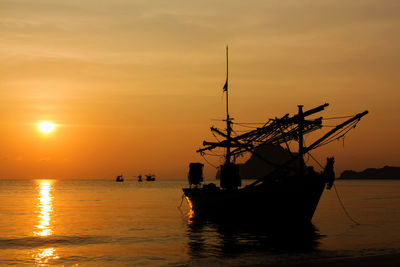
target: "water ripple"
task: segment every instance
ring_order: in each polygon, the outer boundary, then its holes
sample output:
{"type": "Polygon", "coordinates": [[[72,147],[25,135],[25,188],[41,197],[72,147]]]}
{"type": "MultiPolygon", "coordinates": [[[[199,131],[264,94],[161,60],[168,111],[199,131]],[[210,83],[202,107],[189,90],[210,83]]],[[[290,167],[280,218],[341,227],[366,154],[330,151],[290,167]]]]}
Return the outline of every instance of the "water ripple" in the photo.
{"type": "Polygon", "coordinates": [[[105,236],[91,236],[53,236],[43,237],[37,236],[33,237],[11,238],[5,239],[0,237],[0,249],[30,248],[41,247],[55,246],[66,245],[84,245],[93,244],[108,243],[112,241],[112,238],[105,236]]]}

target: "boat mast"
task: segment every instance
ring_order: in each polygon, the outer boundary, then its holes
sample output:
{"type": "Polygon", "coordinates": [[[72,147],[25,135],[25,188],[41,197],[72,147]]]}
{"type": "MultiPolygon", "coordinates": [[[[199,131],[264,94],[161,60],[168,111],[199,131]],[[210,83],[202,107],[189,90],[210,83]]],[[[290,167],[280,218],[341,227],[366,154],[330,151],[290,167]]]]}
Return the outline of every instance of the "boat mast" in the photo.
{"type": "Polygon", "coordinates": [[[229,72],[228,65],[228,45],[226,48],[226,64],[227,62],[226,69],[227,73],[226,74],[226,82],[224,88],[225,93],[226,91],[226,113],[227,133],[227,140],[226,153],[226,157],[225,164],[229,164],[230,163],[231,153],[230,148],[231,150],[231,130],[232,132],[231,124],[231,120],[229,114],[228,103],[229,105],[228,90],[228,76],[229,72]]]}
{"type": "Polygon", "coordinates": [[[302,176],[304,175],[304,159],[303,155],[304,153],[303,136],[304,118],[303,109],[303,105],[298,105],[298,139],[299,147],[298,151],[299,155],[299,175],[302,176]]]}

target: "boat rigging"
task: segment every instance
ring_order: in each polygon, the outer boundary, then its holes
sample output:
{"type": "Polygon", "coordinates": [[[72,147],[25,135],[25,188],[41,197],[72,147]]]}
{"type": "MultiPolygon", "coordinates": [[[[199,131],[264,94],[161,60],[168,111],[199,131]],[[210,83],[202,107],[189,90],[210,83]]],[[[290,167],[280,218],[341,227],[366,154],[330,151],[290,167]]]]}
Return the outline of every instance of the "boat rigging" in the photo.
{"type": "Polygon", "coordinates": [[[217,142],[203,141],[203,147],[197,150],[201,155],[218,148],[225,148],[224,162],[220,167],[220,188],[214,184],[202,185],[203,179],[203,163],[189,163],[189,188],[183,188],[184,194],[195,215],[199,217],[223,217],[228,218],[234,215],[238,217],[258,216],[260,210],[268,211],[270,221],[280,222],[289,220],[294,221],[310,222],[325,186],[330,189],[335,179],[334,170],[334,158],[328,158],[323,173],[316,173],[312,167],[307,167],[304,161],[304,155],[317,148],[343,137],[358,124],[368,111],[362,112],[350,117],[342,117],[347,119],[330,130],[308,146],[304,144],[304,136],[319,130],[323,127],[323,117],[312,118],[311,116],[323,111],[329,104],[325,104],[304,111],[302,105],[298,105],[298,112],[294,115],[285,114],[281,117],[269,120],[260,127],[237,135],[231,126],[235,124],[229,114],[228,80],[229,76],[228,59],[228,46],[226,52],[227,71],[225,84],[222,91],[226,93],[226,130],[221,130],[214,127],[210,127],[212,134],[216,137],[217,142]],[[241,180],[239,172],[239,165],[235,163],[235,159],[245,153],[250,153],[261,160],[266,164],[275,168],[249,185],[241,188],[241,180]],[[266,145],[279,146],[285,145],[290,155],[289,159],[282,163],[277,163],[257,152],[259,148],[266,145]],[[289,143],[292,141],[296,141],[298,145],[297,153],[291,153],[289,143]],[[222,140],[218,141],[218,135],[222,140]]]}

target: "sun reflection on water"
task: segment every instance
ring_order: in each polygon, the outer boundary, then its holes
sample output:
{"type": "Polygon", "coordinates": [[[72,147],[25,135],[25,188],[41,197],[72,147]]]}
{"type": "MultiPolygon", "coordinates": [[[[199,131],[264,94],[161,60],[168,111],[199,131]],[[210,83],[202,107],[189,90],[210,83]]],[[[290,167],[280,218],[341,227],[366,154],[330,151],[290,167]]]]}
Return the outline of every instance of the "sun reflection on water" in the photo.
{"type": "Polygon", "coordinates": [[[39,202],[37,205],[39,209],[38,224],[35,226],[36,230],[34,233],[35,236],[42,236],[42,237],[51,235],[53,233],[52,228],[51,221],[51,217],[53,209],[53,202],[52,189],[53,180],[40,180],[39,183],[39,197],[38,195],[39,202]]]}
{"type": "MultiPolygon", "coordinates": [[[[53,196],[52,194],[54,181],[50,180],[38,180],[38,202],[37,206],[38,210],[38,223],[35,227],[34,235],[38,237],[47,237],[53,234],[52,220],[53,206],[53,196]]],[[[47,266],[50,260],[55,260],[60,258],[55,252],[56,252],[55,248],[46,248],[44,249],[38,249],[32,256],[34,259],[37,266],[47,266]]]]}
{"type": "Polygon", "coordinates": [[[59,259],[59,256],[55,254],[55,248],[47,248],[45,249],[39,249],[37,253],[32,255],[33,258],[35,259],[36,265],[41,266],[45,265],[46,266],[49,262],[50,260],[54,260],[59,259]]]}

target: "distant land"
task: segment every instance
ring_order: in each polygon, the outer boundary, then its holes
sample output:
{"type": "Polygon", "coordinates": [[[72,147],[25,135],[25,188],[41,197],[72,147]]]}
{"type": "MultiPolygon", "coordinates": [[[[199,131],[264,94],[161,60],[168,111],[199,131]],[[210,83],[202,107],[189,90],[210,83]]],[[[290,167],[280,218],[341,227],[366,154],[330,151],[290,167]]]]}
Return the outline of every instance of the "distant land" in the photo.
{"type": "MultiPolygon", "coordinates": [[[[382,168],[369,168],[359,172],[348,170],[343,171],[338,179],[400,179],[400,167],[389,166],[385,166],[382,168]]],[[[239,171],[242,179],[257,179],[264,176],[273,170],[275,167],[265,162],[253,154],[245,163],[239,164],[239,171]]],[[[267,144],[256,149],[256,151],[259,155],[278,165],[282,164],[288,160],[293,156],[298,155],[295,153],[291,154],[291,152],[278,145],[267,144]]],[[[285,174],[286,170],[282,170],[274,175],[280,176],[285,174]]],[[[295,161],[290,167],[297,169],[299,164],[295,161]]],[[[216,176],[218,180],[220,174],[218,169],[216,176]]]]}
{"type": "MultiPolygon", "coordinates": [[[[400,179],[400,167],[389,166],[385,166],[382,168],[368,168],[360,172],[358,172],[351,170],[347,170],[343,171],[338,179],[400,179]]],[[[265,162],[253,154],[247,161],[239,165],[239,172],[242,179],[257,179],[264,176],[274,170],[274,166],[265,162]]],[[[288,150],[278,145],[267,144],[257,148],[256,150],[257,154],[270,161],[278,165],[281,165],[292,157],[297,155],[297,153],[292,153],[288,150]]],[[[278,177],[286,174],[289,172],[282,170],[274,175],[278,177]]],[[[298,168],[298,162],[296,161],[290,165],[291,168],[296,169],[298,168]]],[[[218,169],[215,179],[219,179],[220,173],[218,169]]]]}
{"type": "Polygon", "coordinates": [[[386,166],[382,167],[384,168],[370,168],[363,170],[365,171],[358,172],[350,170],[347,170],[343,171],[339,178],[342,179],[396,179],[400,179],[400,167],[386,166]]]}

